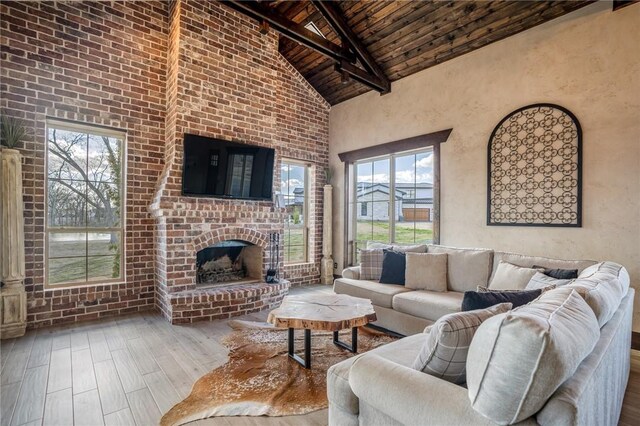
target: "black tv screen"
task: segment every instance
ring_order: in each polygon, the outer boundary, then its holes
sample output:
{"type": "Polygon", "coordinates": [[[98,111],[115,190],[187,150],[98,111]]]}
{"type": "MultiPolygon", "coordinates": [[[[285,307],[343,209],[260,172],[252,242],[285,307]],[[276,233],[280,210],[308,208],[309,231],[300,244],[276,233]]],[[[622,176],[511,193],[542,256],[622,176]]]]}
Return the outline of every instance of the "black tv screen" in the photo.
{"type": "Polygon", "coordinates": [[[182,195],[241,199],[272,200],[274,153],[273,149],[226,141],[189,134],[184,135],[184,157],[182,187],[182,195]]]}

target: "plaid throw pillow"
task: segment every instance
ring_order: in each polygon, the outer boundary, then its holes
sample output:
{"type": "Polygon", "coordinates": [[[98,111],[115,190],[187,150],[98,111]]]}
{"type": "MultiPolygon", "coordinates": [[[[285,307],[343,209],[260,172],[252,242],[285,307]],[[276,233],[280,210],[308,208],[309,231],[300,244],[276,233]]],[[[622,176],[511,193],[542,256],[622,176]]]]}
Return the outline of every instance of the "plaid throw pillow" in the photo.
{"type": "Polygon", "coordinates": [[[426,340],[413,364],[412,368],[456,384],[464,384],[466,380],[466,361],[469,347],[476,331],[483,321],[496,315],[509,311],[512,307],[512,303],[503,303],[484,309],[448,314],[437,320],[426,337],[426,340]]]}
{"type": "Polygon", "coordinates": [[[379,280],[382,272],[383,258],[384,256],[383,249],[362,249],[360,252],[360,278],[364,280],[379,280]]]}

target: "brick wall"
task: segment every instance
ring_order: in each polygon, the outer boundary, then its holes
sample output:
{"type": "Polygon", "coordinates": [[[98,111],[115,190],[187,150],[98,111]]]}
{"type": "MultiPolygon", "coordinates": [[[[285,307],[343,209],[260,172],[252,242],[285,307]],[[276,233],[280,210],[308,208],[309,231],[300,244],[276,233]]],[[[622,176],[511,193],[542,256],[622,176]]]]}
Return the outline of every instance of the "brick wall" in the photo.
{"type": "Polygon", "coordinates": [[[166,56],[167,44],[167,7],[166,3],[130,2],[75,2],[63,3],[41,2],[4,2],[0,4],[1,75],[1,107],[10,114],[24,119],[28,125],[31,136],[21,149],[24,156],[24,180],[26,271],[25,285],[28,296],[28,323],[30,327],[97,318],[152,308],[154,291],[153,254],[154,221],[147,210],[162,165],[164,137],[166,56]],[[52,290],[44,290],[45,158],[45,117],[53,117],[124,129],[127,133],[127,167],[126,280],[123,284],[52,290]]]}
{"type": "MultiPolygon", "coordinates": [[[[25,233],[28,304],[28,322],[30,327],[76,321],[158,307],[167,310],[168,294],[193,289],[195,261],[187,249],[194,239],[219,227],[245,227],[264,233],[282,230],[283,213],[270,203],[187,198],[179,196],[182,158],[182,133],[187,132],[276,148],[277,165],[284,156],[314,163],[311,230],[311,263],[283,269],[283,275],[296,284],[318,281],[321,250],[321,214],[323,170],[328,161],[328,105],[277,52],[277,34],[260,35],[254,22],[216,3],[203,1],[144,2],[4,2],[0,3],[0,93],[0,108],[27,121],[32,135],[21,151],[24,156],[25,233]],[[45,212],[44,185],[45,117],[53,117],[120,128],[127,132],[126,281],[121,284],[50,290],[44,288],[44,234],[45,212]]],[[[279,186],[279,166],[274,185],[279,186]]]]}
{"type": "MultiPolygon", "coordinates": [[[[157,305],[167,317],[175,318],[171,298],[184,294],[192,295],[195,288],[195,240],[202,248],[219,241],[212,237],[218,229],[252,229],[263,239],[271,232],[283,233],[284,210],[275,208],[272,202],[264,202],[181,197],[181,183],[183,156],[183,134],[187,132],[222,139],[276,148],[276,177],[273,188],[279,188],[279,165],[283,158],[303,159],[313,165],[311,200],[312,211],[317,212],[310,219],[310,263],[280,268],[282,275],[295,284],[318,282],[322,232],[321,223],[323,173],[328,160],[328,105],[277,52],[277,33],[261,35],[255,22],[217,3],[191,0],[174,2],[170,16],[170,40],[169,70],[176,70],[167,81],[167,93],[176,93],[168,98],[168,110],[176,113],[166,115],[166,164],[152,208],[162,235],[157,237],[156,259],[157,305]],[[202,244],[204,234],[210,238],[202,244]]],[[[233,234],[226,233],[226,239],[244,239],[240,231],[233,234]]],[[[269,261],[267,249],[263,246],[265,267],[269,261]]]]}

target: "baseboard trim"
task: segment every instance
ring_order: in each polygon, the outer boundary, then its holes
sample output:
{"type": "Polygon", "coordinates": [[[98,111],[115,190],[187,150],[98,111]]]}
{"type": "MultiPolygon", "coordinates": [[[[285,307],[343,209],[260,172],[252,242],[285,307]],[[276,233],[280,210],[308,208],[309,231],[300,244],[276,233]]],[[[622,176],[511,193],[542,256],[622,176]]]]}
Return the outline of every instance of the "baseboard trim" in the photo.
{"type": "Polygon", "coordinates": [[[640,332],[637,332],[633,331],[632,334],[631,349],[636,350],[640,350],[640,332]]]}

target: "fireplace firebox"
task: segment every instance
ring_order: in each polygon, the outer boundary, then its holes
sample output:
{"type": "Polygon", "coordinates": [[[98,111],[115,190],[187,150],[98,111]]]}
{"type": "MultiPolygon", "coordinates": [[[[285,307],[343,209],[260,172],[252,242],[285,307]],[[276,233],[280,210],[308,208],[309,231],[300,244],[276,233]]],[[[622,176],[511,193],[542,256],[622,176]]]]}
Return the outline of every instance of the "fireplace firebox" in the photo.
{"type": "Polygon", "coordinates": [[[226,285],[262,281],[262,272],[263,256],[262,249],[258,246],[242,240],[226,240],[198,251],[196,257],[196,282],[199,287],[205,287],[219,285],[226,285]]]}

